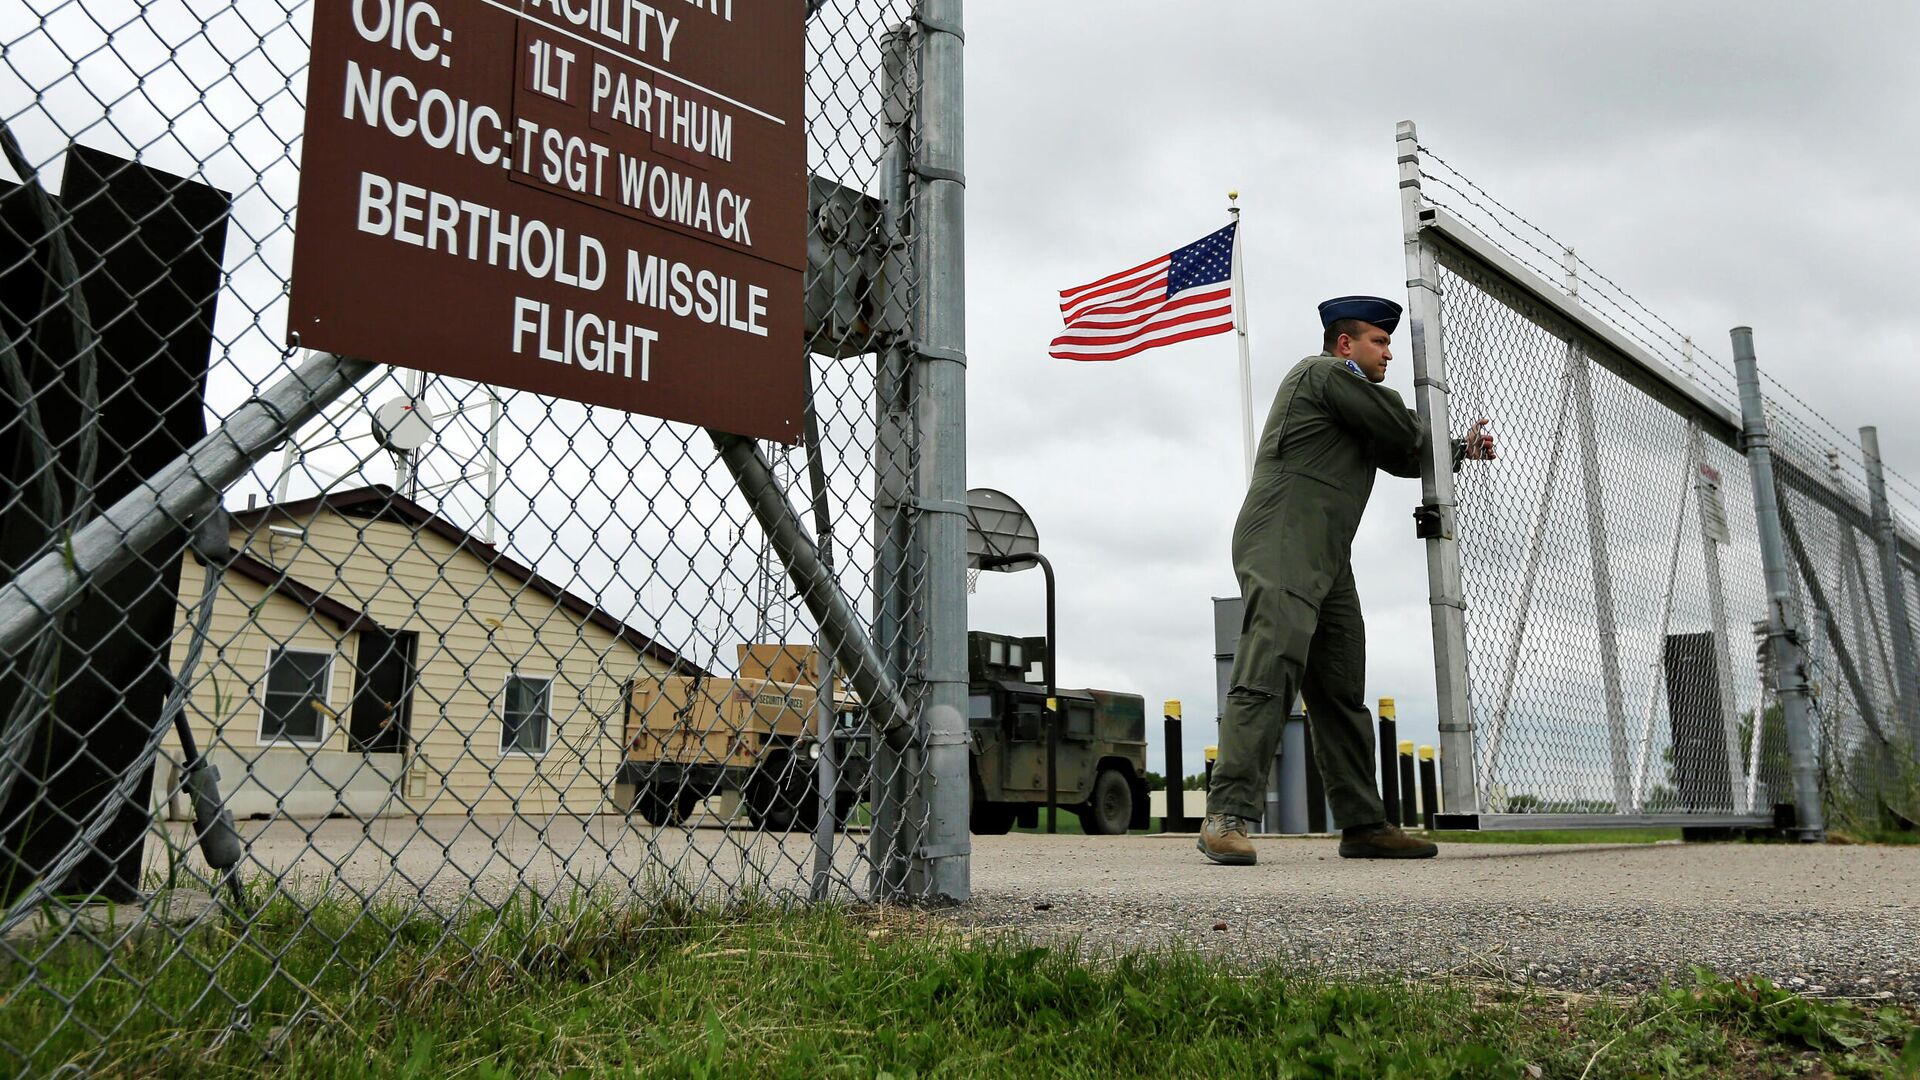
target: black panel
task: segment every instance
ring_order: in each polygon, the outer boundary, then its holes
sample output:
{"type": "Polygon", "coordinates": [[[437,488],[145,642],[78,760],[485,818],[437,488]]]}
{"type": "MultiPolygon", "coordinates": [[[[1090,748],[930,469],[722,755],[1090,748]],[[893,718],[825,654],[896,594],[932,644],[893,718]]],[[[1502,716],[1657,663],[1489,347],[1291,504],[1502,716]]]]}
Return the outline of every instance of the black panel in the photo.
{"type": "Polygon", "coordinates": [[[1668,635],[1665,644],[1665,673],[1671,734],[1673,782],[1680,810],[1731,810],[1733,778],[1729,774],[1723,710],[1711,632],[1668,635]]]}
{"type": "MultiPolygon", "coordinates": [[[[38,419],[55,446],[59,515],[45,514],[26,403],[0,383],[0,579],[8,579],[88,517],[139,488],[146,477],[205,434],[203,400],[229,198],[216,190],[77,146],[68,153],[59,209],[70,218],[64,231],[79,271],[89,320],[98,336],[95,406],[86,404],[76,322],[57,281],[50,234],[23,186],[0,189],[0,329],[16,341],[38,419]],[[91,418],[97,444],[92,507],[82,507],[83,426],[91,418]]],[[[163,539],[119,574],[90,586],[80,604],[64,619],[59,684],[51,699],[21,685],[24,655],[0,674],[0,700],[10,708],[4,722],[36,724],[26,772],[0,813],[0,897],[10,899],[37,877],[85,823],[106,812],[113,818],[94,849],[56,887],[64,893],[135,899],[152,773],[138,775],[126,802],[107,807],[113,785],[131,772],[160,715],[172,678],[166,653],[178,613],[178,571],[186,545],[183,531],[163,539]]]]}

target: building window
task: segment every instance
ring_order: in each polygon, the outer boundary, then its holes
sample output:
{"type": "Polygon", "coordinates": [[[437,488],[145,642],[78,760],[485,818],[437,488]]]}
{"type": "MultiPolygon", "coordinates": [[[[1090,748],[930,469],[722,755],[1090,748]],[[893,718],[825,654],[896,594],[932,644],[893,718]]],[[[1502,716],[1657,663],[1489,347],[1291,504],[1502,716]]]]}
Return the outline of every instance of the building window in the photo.
{"type": "Polygon", "coordinates": [[[507,680],[502,711],[501,748],[503,752],[542,754],[547,750],[552,680],[513,675],[507,680]]]}
{"type": "Polygon", "coordinates": [[[270,654],[267,670],[261,729],[261,741],[319,742],[324,738],[334,654],[290,649],[275,649],[270,654]]]}

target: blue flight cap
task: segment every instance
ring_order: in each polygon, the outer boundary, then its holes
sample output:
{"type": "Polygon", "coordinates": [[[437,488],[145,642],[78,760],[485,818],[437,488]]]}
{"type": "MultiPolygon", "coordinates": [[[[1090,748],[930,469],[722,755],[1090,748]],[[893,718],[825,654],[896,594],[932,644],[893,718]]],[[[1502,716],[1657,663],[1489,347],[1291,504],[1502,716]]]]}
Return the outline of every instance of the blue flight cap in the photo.
{"type": "Polygon", "coordinates": [[[1334,298],[1320,303],[1318,308],[1324,329],[1341,320],[1355,319],[1375,325],[1391,334],[1396,328],[1403,310],[1401,305],[1380,297],[1357,295],[1334,298]]]}

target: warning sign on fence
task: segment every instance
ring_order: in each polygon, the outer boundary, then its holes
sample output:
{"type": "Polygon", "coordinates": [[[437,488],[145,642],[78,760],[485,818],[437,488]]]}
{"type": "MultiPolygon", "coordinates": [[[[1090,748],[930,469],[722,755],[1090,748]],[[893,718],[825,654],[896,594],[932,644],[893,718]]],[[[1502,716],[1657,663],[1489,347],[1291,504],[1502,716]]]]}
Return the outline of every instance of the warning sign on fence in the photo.
{"type": "Polygon", "coordinates": [[[290,340],[304,346],[789,442],[798,438],[804,381],[802,327],[806,210],[802,5],[728,0],[321,0],[316,4],[291,291],[290,340]]]}

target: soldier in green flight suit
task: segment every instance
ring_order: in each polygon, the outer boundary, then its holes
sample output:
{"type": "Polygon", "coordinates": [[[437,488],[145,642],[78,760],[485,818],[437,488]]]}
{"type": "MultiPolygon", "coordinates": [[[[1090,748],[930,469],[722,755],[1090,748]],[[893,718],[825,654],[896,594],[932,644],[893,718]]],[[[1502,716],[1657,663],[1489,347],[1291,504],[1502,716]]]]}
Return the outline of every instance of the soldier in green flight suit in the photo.
{"type": "MultiPolygon", "coordinates": [[[[1298,362],[1278,390],[1260,441],[1254,473],[1233,534],[1233,559],[1244,602],[1243,621],[1199,845],[1206,858],[1225,864],[1253,864],[1257,858],[1247,835],[1249,819],[1258,819],[1281,730],[1297,694],[1304,698],[1319,766],[1335,819],[1344,828],[1339,855],[1350,858],[1426,858],[1438,853],[1435,845],[1407,835],[1387,819],[1374,783],[1374,725],[1365,704],[1365,634],[1349,551],[1379,468],[1398,476],[1418,477],[1428,435],[1425,425],[1383,381],[1401,306],[1377,297],[1349,296],[1319,304],[1326,351],[1298,362]]],[[[1493,440],[1481,418],[1454,448],[1453,460],[1494,458],[1493,440]]]]}

